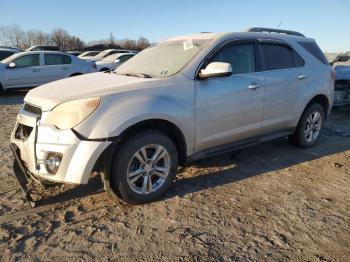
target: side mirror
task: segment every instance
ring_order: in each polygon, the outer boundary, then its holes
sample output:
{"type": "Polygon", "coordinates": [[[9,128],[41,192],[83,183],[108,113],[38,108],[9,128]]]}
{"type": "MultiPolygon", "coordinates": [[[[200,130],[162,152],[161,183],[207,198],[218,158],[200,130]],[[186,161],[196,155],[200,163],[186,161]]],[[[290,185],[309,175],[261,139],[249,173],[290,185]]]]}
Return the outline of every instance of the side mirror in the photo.
{"type": "Polygon", "coordinates": [[[14,62],[10,62],[12,63],[8,64],[8,68],[11,68],[12,69],[16,67],[16,64],[14,62]]]}
{"type": "Polygon", "coordinates": [[[232,67],[230,63],[218,62],[213,62],[209,64],[208,64],[206,68],[201,70],[199,74],[199,78],[201,79],[205,79],[213,77],[223,77],[232,75],[232,67]]]}
{"type": "Polygon", "coordinates": [[[118,63],[120,62],[120,59],[117,59],[113,62],[118,63]]]}

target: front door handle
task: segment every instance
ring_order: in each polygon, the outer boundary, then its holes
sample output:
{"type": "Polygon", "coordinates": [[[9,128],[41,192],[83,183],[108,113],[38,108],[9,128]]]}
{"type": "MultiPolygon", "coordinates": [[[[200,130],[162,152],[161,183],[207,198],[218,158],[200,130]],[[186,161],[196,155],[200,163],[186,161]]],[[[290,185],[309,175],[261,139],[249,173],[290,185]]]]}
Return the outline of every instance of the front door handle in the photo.
{"type": "Polygon", "coordinates": [[[66,70],[70,69],[68,68],[70,67],[64,67],[61,69],[66,70]]]}
{"type": "Polygon", "coordinates": [[[256,83],[251,83],[248,87],[249,89],[254,90],[255,90],[261,87],[261,85],[256,83]]]}
{"type": "Polygon", "coordinates": [[[307,76],[304,74],[300,74],[300,76],[299,74],[297,78],[300,80],[302,80],[306,78],[307,76]]]}
{"type": "Polygon", "coordinates": [[[32,72],[39,72],[41,70],[39,69],[33,69],[32,72]]]}

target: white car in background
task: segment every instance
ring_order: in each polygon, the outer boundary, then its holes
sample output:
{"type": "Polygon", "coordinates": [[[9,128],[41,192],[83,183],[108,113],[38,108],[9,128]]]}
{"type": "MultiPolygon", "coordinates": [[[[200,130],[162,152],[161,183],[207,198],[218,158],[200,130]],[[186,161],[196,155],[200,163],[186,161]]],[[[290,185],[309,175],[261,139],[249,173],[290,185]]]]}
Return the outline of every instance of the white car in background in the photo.
{"type": "Polygon", "coordinates": [[[10,56],[16,53],[19,53],[20,51],[16,49],[8,48],[0,48],[0,61],[5,59],[10,56]]]}
{"type": "Polygon", "coordinates": [[[108,49],[101,52],[95,56],[89,59],[90,60],[95,62],[100,61],[109,56],[113,54],[122,53],[136,53],[135,51],[120,49],[108,49]]]}
{"type": "Polygon", "coordinates": [[[96,72],[96,64],[90,61],[84,61],[68,53],[53,51],[30,51],[28,52],[23,52],[15,54],[1,61],[0,66],[0,91],[5,91],[13,89],[18,89],[35,87],[47,83],[64,78],[83,74],[96,72]]]}
{"type": "Polygon", "coordinates": [[[135,55],[135,53],[118,53],[108,56],[100,61],[96,62],[97,70],[98,71],[104,71],[113,70],[120,66],[122,64],[135,55]]]}
{"type": "Polygon", "coordinates": [[[101,52],[102,51],[88,51],[84,52],[82,54],[78,55],[79,58],[85,60],[89,59],[95,56],[101,52]]]}

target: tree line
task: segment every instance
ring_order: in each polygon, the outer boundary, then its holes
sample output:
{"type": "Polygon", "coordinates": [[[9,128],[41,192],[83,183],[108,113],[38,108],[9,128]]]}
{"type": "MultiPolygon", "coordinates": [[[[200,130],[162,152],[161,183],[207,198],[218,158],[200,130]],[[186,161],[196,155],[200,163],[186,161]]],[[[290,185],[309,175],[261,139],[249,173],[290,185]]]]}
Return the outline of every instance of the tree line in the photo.
{"type": "Polygon", "coordinates": [[[141,36],[141,37],[136,40],[130,39],[115,39],[112,33],[110,35],[108,39],[97,40],[88,42],[86,43],[77,36],[70,35],[66,30],[59,28],[54,29],[52,32],[48,33],[38,30],[30,30],[26,31],[17,25],[11,25],[7,26],[0,26],[0,46],[6,46],[18,48],[24,50],[34,45],[53,45],[57,46],[62,50],[70,51],[77,50],[81,51],[86,50],[91,46],[96,45],[106,45],[118,47],[126,49],[137,50],[142,50],[148,47],[150,44],[149,40],[141,36]]]}

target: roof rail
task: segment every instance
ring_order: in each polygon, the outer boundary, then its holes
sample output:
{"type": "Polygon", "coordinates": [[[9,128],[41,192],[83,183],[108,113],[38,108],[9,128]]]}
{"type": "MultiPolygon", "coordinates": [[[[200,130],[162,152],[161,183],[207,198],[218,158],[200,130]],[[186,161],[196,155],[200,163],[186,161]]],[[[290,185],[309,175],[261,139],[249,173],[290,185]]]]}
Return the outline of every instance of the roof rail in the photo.
{"type": "Polygon", "coordinates": [[[247,32],[259,32],[276,33],[282,34],[293,35],[303,37],[305,37],[306,36],[300,33],[295,31],[285,30],[269,28],[253,27],[252,27],[245,30],[247,32]]]}

